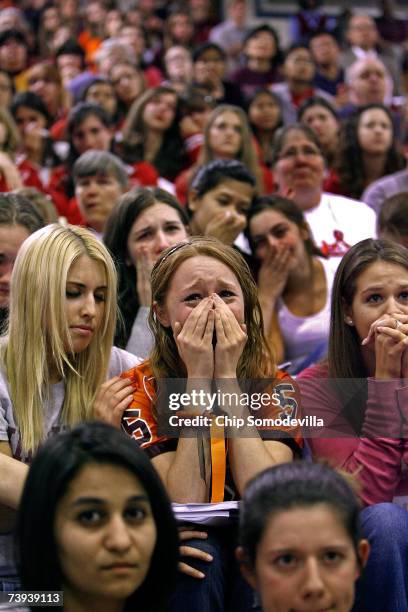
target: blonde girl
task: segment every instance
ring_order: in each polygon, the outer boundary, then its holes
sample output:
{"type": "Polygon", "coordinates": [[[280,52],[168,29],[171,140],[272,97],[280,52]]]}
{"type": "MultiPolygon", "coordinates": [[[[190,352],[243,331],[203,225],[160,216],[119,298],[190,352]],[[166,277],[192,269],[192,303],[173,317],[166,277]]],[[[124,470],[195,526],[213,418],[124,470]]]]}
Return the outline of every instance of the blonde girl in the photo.
{"type": "MultiPolygon", "coordinates": [[[[92,419],[94,411],[102,404],[109,410],[113,410],[118,402],[125,406],[131,402],[131,386],[116,376],[138,362],[138,358],[112,346],[116,320],[116,276],[114,264],[106,248],[86,229],[54,224],[38,230],[23,243],[16,260],[11,281],[9,323],[7,333],[2,339],[0,352],[0,466],[3,475],[0,487],[0,502],[17,509],[26,472],[17,462],[29,462],[33,454],[45,438],[77,423],[92,419]],[[3,454],[12,457],[10,461],[3,461],[3,454]]],[[[13,564],[0,538],[0,590],[2,576],[13,574],[13,564]]],[[[11,529],[10,515],[4,523],[0,511],[0,530],[11,529]]]]}

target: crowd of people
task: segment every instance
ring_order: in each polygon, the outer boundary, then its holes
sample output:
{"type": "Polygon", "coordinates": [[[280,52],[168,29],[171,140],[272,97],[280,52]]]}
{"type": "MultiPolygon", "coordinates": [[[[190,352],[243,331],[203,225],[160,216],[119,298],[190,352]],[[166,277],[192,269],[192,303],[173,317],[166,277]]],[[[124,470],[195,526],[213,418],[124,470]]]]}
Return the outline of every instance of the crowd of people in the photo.
{"type": "MultiPolygon", "coordinates": [[[[145,610],[149,612],[272,612],[337,610],[341,612],[408,612],[408,167],[408,15],[395,11],[389,0],[378,3],[377,17],[358,10],[330,15],[321,0],[302,0],[288,21],[289,43],[283,45],[272,19],[252,25],[247,0],[225,0],[224,13],[211,1],[105,0],[0,1],[0,592],[63,592],[66,612],[145,610]],[[201,504],[211,515],[205,522],[177,517],[177,505],[201,504]],[[231,502],[221,515],[217,502],[231,502]]],[[[30,605],[61,606],[61,600],[19,599],[9,609],[30,610],[30,605]]]]}

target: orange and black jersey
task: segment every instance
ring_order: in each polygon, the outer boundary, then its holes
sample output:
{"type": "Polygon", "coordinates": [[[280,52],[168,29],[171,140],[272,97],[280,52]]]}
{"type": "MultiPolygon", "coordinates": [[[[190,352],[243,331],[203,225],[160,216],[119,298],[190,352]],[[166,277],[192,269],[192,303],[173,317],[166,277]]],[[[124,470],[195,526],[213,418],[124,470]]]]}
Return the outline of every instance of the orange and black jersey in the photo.
{"type": "MultiPolygon", "coordinates": [[[[134,386],[133,401],[123,414],[122,423],[122,429],[144,449],[151,458],[166,452],[176,451],[179,437],[171,437],[167,434],[162,432],[154,413],[154,407],[156,396],[156,385],[148,360],[120,376],[130,378],[134,386]]],[[[295,419],[300,416],[298,396],[294,382],[285,372],[277,371],[272,387],[268,385],[264,390],[270,394],[274,393],[275,401],[256,411],[249,408],[248,413],[262,421],[289,417],[295,419]]],[[[302,444],[299,427],[276,426],[258,426],[258,433],[263,440],[276,440],[289,446],[295,456],[300,456],[302,444]]],[[[228,443],[222,440],[226,462],[226,469],[224,493],[224,500],[236,498],[236,490],[228,466],[228,443]]],[[[217,474],[217,465],[212,460],[212,473],[217,474]]],[[[219,436],[219,428],[217,428],[217,436],[219,436]]]]}

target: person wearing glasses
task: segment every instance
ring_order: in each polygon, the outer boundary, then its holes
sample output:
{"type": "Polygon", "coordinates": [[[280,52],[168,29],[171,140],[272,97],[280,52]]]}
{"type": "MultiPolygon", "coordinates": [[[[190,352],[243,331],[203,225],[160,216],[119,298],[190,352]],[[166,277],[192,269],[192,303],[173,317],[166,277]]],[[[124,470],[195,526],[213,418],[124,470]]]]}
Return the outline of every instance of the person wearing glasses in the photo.
{"type": "Polygon", "coordinates": [[[280,194],[291,198],[303,212],[317,245],[326,256],[342,256],[353,245],[363,239],[375,236],[375,214],[362,202],[323,192],[323,184],[325,173],[325,159],[317,136],[307,125],[293,124],[282,129],[276,135],[274,143],[273,173],[280,194]]]}

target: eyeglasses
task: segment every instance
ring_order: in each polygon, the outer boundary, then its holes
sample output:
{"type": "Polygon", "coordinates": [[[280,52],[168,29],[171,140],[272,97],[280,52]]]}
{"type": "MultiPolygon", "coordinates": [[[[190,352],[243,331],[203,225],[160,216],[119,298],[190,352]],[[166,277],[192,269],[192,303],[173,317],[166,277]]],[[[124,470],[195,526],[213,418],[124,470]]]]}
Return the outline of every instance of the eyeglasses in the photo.
{"type": "Polygon", "coordinates": [[[320,156],[322,155],[321,151],[315,147],[305,145],[307,146],[296,148],[298,147],[292,147],[288,149],[283,151],[278,157],[278,159],[289,159],[294,158],[299,155],[306,156],[304,157],[320,156]]]}

